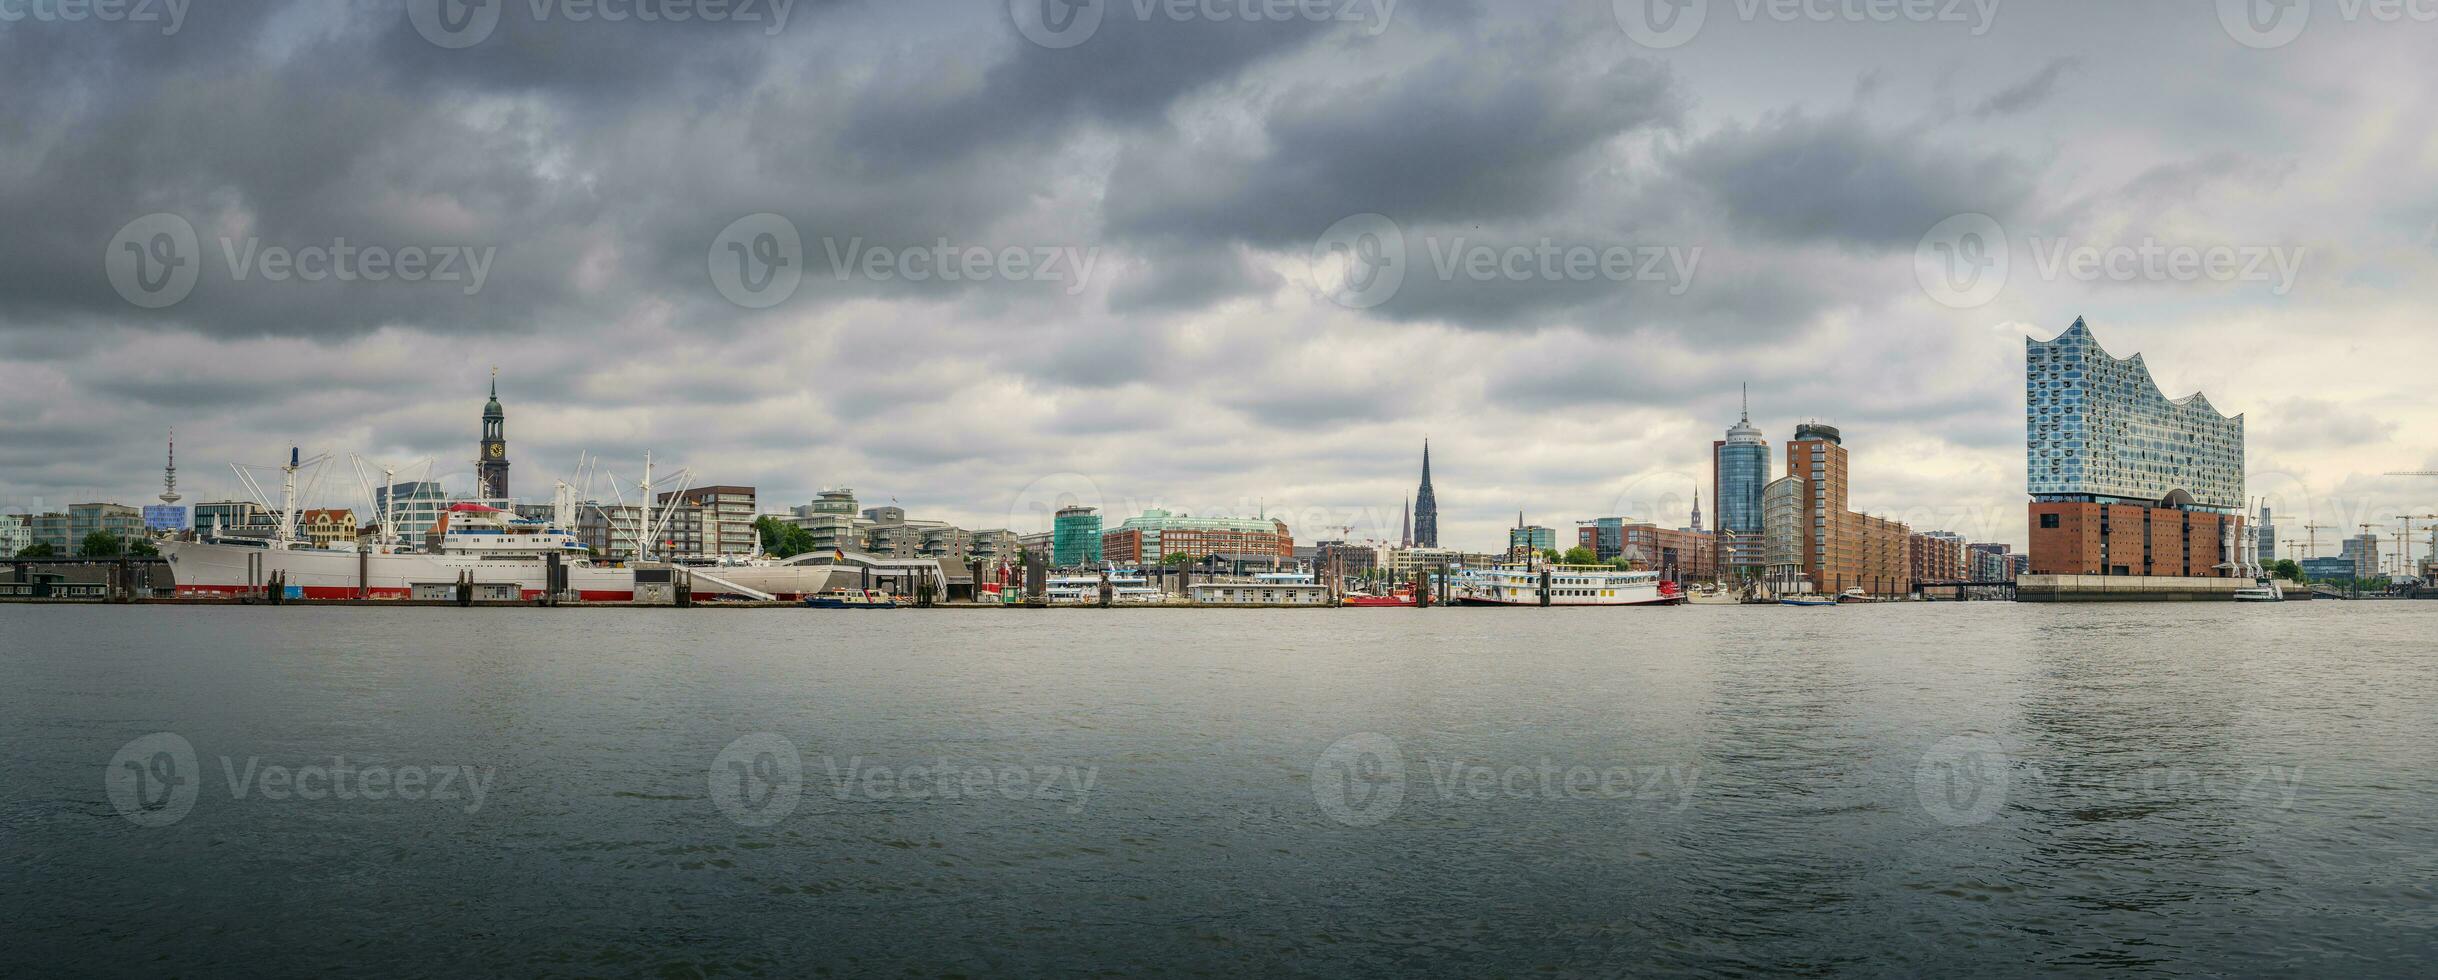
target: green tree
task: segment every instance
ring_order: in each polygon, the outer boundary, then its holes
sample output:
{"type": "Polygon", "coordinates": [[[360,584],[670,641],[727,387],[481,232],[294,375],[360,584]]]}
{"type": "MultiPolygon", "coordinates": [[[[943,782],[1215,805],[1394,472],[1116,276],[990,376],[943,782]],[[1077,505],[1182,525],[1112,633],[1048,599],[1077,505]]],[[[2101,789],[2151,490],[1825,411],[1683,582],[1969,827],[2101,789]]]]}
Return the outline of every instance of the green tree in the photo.
{"type": "Polygon", "coordinates": [[[55,547],[47,542],[37,542],[18,551],[15,557],[30,558],[47,558],[58,557],[55,547]]]}
{"type": "Polygon", "coordinates": [[[127,555],[140,557],[157,557],[160,553],[158,549],[149,538],[136,538],[128,544],[127,555]]]}
{"type": "Polygon", "coordinates": [[[118,535],[105,531],[97,531],[87,534],[81,541],[80,554],[84,556],[97,557],[111,557],[121,555],[122,543],[118,535]]]}
{"type": "Polygon", "coordinates": [[[1560,559],[1562,563],[1576,565],[1593,565],[1598,563],[1596,553],[1590,549],[1580,546],[1576,546],[1565,551],[1560,559]]]}
{"type": "Polygon", "coordinates": [[[813,550],[814,544],[810,531],[773,516],[766,515],[757,518],[755,524],[763,550],[767,553],[780,558],[792,557],[813,550]]]}
{"type": "Polygon", "coordinates": [[[1161,561],[1163,565],[1171,567],[1180,567],[1190,565],[1200,560],[1198,556],[1182,552],[1166,554],[1161,561]]]}
{"type": "Polygon", "coordinates": [[[2283,580],[2299,582],[2304,580],[2302,569],[2297,562],[2291,559],[2280,559],[2273,564],[2272,571],[2275,577],[2283,580]]]}

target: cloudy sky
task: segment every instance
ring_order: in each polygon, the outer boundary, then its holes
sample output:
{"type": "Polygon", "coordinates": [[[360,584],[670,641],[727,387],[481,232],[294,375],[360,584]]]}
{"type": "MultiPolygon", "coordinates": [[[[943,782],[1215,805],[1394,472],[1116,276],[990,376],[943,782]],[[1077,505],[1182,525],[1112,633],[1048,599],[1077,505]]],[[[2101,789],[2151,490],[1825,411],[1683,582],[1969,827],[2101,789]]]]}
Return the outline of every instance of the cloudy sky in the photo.
{"type": "Polygon", "coordinates": [[[2082,315],[2115,354],[2145,353],[2164,387],[2247,415],[2252,489],[2331,527],[2438,510],[2438,481],[2379,474],[2437,467],[2438,23],[2414,5],[1845,0],[1571,0],[1551,3],[958,0],[693,5],[679,0],[139,3],[118,17],[1,5],[0,185],[0,508],[155,495],[163,440],[174,425],[189,499],[237,493],[227,462],[274,462],[291,445],[338,454],[326,502],[357,503],[348,453],[401,465],[427,456],[452,489],[469,489],[485,381],[498,365],[519,493],[540,496],[586,452],[631,483],[645,451],[708,482],[756,485],[772,510],[831,485],[970,526],[1039,530],[1048,501],[1287,516],[1301,538],[1390,534],[1429,437],[1447,544],[1493,548],[1518,511],[1553,527],[1610,514],[1680,523],[1744,382],[1773,441],[1809,417],[1843,427],[1860,508],[1986,539],[2023,540],[2021,337],[2051,335],[2082,315]]]}

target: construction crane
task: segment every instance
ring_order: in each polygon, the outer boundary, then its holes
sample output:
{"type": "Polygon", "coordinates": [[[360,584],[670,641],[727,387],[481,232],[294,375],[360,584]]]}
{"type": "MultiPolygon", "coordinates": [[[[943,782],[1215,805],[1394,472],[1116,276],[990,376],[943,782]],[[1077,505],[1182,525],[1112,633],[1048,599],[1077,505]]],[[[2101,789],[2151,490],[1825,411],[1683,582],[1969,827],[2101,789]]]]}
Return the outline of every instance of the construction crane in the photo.
{"type": "Polygon", "coordinates": [[[2318,558],[2316,550],[2316,531],[2321,530],[2336,530],[2337,526],[2310,524],[2306,524],[2303,529],[2307,531],[2306,548],[2303,558],[2318,558]]]}
{"type": "Polygon", "coordinates": [[[2438,520],[2438,514],[2405,514],[2394,518],[2401,522],[2402,529],[2397,536],[2397,554],[2401,571],[2407,575],[2416,574],[2409,552],[2412,533],[2412,523],[2416,520],[2438,520]]]}

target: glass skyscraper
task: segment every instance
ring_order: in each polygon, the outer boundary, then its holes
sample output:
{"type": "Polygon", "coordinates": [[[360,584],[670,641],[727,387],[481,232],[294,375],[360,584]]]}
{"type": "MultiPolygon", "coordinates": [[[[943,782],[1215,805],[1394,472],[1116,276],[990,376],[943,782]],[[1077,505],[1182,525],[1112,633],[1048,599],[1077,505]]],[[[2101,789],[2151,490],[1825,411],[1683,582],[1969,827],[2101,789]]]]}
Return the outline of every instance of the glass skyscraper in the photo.
{"type": "Polygon", "coordinates": [[[2027,488],[2034,501],[2159,504],[2178,491],[2191,498],[2176,505],[2222,514],[2244,513],[2244,417],[2220,415],[2202,393],[2171,400],[2160,391],[2139,354],[2121,360],[2106,353],[2080,318],[2049,342],[2026,338],[2027,488]]]}
{"type": "Polygon", "coordinates": [[[1720,536],[1722,560],[1729,570],[1755,568],[1765,563],[1760,536],[1764,529],[1763,490],[1770,480],[1772,450],[1760,429],[1750,424],[1748,398],[1740,421],[1726,431],[1726,438],[1714,442],[1714,529],[1720,536]]]}

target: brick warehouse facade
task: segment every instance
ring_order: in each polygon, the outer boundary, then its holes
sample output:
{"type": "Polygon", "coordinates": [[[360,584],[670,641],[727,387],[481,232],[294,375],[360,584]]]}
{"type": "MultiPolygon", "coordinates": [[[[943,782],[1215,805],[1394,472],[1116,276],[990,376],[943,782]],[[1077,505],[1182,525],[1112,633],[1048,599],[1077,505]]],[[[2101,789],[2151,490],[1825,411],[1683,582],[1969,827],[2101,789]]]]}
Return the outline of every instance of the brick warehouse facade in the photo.
{"type": "Polygon", "coordinates": [[[1817,593],[1834,594],[1857,588],[1874,595],[1901,595],[1912,591],[1910,528],[1902,523],[1849,511],[1849,458],[1836,428],[1809,422],[1799,427],[1787,446],[1788,477],[1803,483],[1798,492],[1803,508],[1797,522],[1802,540],[1800,558],[1803,573],[1817,593]]]}
{"type": "Polygon", "coordinates": [[[2226,525],[2233,524],[2241,535],[2243,522],[2241,517],[2176,507],[2080,502],[2035,502],[2029,506],[2031,574],[2216,577],[2229,574],[2218,566],[2232,560],[2224,547],[2226,525]]]}
{"type": "Polygon", "coordinates": [[[1908,539],[1910,575],[1917,587],[1920,582],[1959,581],[1969,579],[1966,555],[1966,542],[1960,537],[1935,533],[1914,533],[1908,539]]]}
{"type": "Polygon", "coordinates": [[[1154,509],[1101,534],[1102,560],[1122,566],[1160,565],[1170,555],[1187,555],[1195,558],[1214,557],[1224,562],[1277,567],[1293,564],[1294,538],[1284,522],[1273,519],[1195,518],[1154,509]]]}

